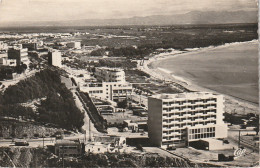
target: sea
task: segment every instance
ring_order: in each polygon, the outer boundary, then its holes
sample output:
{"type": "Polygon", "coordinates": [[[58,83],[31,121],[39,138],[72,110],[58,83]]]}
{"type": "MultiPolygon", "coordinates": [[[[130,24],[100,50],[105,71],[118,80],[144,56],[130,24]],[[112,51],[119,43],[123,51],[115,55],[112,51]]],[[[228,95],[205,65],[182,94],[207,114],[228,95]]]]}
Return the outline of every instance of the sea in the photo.
{"type": "Polygon", "coordinates": [[[227,44],[222,46],[206,48],[200,50],[179,54],[175,56],[153,62],[151,66],[165,69],[170,72],[175,76],[179,77],[197,85],[216,91],[220,93],[232,96],[237,98],[242,99],[255,104],[259,104],[258,69],[258,44],[259,46],[257,39],[249,42],[233,43],[227,44]]]}

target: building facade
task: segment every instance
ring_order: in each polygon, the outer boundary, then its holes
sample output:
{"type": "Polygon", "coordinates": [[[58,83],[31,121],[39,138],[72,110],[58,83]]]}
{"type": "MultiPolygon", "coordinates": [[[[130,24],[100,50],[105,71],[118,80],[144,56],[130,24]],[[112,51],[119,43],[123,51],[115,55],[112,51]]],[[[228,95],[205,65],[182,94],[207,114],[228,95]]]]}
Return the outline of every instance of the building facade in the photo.
{"type": "Polygon", "coordinates": [[[8,50],[8,59],[16,59],[16,63],[18,66],[22,64],[22,63],[25,64],[29,64],[28,54],[28,50],[27,48],[21,49],[23,48],[11,48],[9,49],[8,50]]]}
{"type": "Polygon", "coordinates": [[[65,45],[70,48],[81,49],[81,42],[77,41],[75,42],[69,42],[65,45]]]}
{"type": "Polygon", "coordinates": [[[57,142],[55,144],[55,154],[60,157],[78,157],[85,152],[84,148],[84,144],[79,143],[81,142],[77,142],[66,140],[57,140],[57,142]]]}
{"type": "Polygon", "coordinates": [[[192,93],[169,94],[161,94],[152,96],[148,98],[148,132],[149,138],[153,146],[159,146],[164,148],[173,147],[181,147],[189,145],[189,142],[196,141],[201,139],[216,138],[227,138],[227,125],[224,123],[223,118],[224,105],[223,104],[224,100],[222,95],[217,95],[212,93],[202,92],[190,92],[192,93]]]}
{"type": "Polygon", "coordinates": [[[128,83],[107,82],[101,82],[103,83],[89,83],[82,87],[81,88],[82,91],[87,92],[88,92],[90,96],[106,99],[118,102],[124,100],[132,94],[132,85],[128,83]]]}
{"type": "Polygon", "coordinates": [[[28,48],[29,51],[37,50],[37,43],[23,43],[22,46],[22,48],[28,48]]]}
{"type": "Polygon", "coordinates": [[[2,41],[0,41],[0,53],[2,51],[6,51],[8,49],[8,45],[2,41]]]}
{"type": "Polygon", "coordinates": [[[62,66],[61,61],[61,52],[60,52],[56,50],[52,50],[54,51],[49,51],[48,54],[48,63],[51,65],[55,66],[60,67],[62,66]]]}
{"type": "Polygon", "coordinates": [[[16,59],[8,59],[8,57],[7,53],[6,53],[1,54],[0,52],[0,65],[5,66],[16,66],[16,59]]]}
{"type": "Polygon", "coordinates": [[[95,75],[97,79],[97,80],[107,82],[116,82],[123,83],[127,82],[125,80],[125,73],[123,69],[115,68],[100,67],[96,67],[95,70],[94,76],[95,75]]]}

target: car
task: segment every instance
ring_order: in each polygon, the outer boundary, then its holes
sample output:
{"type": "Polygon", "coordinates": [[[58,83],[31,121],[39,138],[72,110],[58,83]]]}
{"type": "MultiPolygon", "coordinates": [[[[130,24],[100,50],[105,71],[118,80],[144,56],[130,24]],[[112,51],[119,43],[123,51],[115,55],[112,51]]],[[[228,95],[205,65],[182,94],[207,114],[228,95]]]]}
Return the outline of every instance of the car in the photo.
{"type": "Polygon", "coordinates": [[[15,146],[29,146],[29,143],[28,142],[24,140],[25,141],[15,141],[15,146]]]}
{"type": "Polygon", "coordinates": [[[166,148],[168,149],[166,150],[176,150],[176,147],[171,146],[166,148]]]}
{"type": "Polygon", "coordinates": [[[229,141],[227,140],[223,140],[223,143],[228,144],[229,144],[229,141]]]}

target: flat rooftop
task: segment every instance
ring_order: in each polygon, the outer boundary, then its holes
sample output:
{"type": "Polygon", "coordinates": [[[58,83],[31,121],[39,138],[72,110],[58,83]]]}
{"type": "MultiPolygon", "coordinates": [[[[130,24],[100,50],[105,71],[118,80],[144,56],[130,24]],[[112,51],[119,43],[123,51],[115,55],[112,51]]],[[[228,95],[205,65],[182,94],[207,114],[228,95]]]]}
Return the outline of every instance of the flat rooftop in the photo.
{"type": "Polygon", "coordinates": [[[124,70],[120,68],[116,68],[102,67],[97,67],[97,69],[109,71],[114,72],[119,72],[124,71],[124,70]]]}
{"type": "Polygon", "coordinates": [[[57,139],[56,144],[63,145],[77,144],[79,142],[77,142],[70,140],[58,140],[57,139]]]}
{"type": "Polygon", "coordinates": [[[204,98],[209,97],[214,96],[214,97],[218,95],[213,93],[207,92],[183,92],[185,93],[169,94],[159,94],[151,96],[151,97],[159,99],[171,99],[186,98],[196,98],[200,97],[201,98],[206,97],[204,98]]]}

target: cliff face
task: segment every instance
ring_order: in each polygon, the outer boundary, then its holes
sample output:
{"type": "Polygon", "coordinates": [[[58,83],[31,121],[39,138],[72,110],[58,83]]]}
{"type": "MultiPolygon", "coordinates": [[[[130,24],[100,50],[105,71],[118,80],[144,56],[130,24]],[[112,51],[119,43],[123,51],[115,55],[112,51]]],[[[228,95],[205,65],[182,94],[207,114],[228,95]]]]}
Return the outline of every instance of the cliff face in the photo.
{"type": "Polygon", "coordinates": [[[47,133],[49,136],[54,134],[54,133],[58,131],[62,132],[62,129],[52,128],[50,128],[42,126],[35,125],[28,123],[22,123],[18,122],[16,123],[9,121],[1,121],[0,126],[0,138],[22,138],[26,135],[27,138],[31,138],[34,137],[35,134],[37,134],[40,136],[45,135],[46,137],[47,133]]]}
{"type": "Polygon", "coordinates": [[[46,151],[46,150],[39,148],[27,148],[23,147],[15,148],[5,147],[7,148],[0,148],[0,167],[15,167],[13,166],[20,167],[44,167],[45,163],[48,159],[48,157],[51,157],[52,155],[51,153],[46,151]]]}

